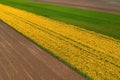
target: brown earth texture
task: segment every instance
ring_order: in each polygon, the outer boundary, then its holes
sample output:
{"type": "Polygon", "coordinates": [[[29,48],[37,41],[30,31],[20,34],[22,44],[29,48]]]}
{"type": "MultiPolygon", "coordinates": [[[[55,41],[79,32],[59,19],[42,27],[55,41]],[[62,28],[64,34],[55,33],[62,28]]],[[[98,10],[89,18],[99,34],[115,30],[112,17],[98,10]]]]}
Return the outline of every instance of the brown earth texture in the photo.
{"type": "Polygon", "coordinates": [[[0,80],[85,80],[84,78],[73,70],[71,69],[63,63],[58,60],[52,56],[48,53],[43,50],[27,39],[23,36],[17,32],[1,21],[0,22],[0,80]]]}
{"type": "Polygon", "coordinates": [[[66,6],[70,6],[79,8],[88,9],[100,11],[108,12],[113,13],[120,14],[120,0],[35,0],[33,1],[42,2],[54,4],[62,5],[66,6]]]}

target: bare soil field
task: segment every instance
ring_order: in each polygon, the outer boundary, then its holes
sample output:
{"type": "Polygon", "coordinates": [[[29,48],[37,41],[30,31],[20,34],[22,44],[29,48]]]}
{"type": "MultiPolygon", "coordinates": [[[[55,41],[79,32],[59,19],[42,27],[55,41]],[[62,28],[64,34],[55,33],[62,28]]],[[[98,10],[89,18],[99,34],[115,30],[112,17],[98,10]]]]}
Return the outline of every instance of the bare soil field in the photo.
{"type": "Polygon", "coordinates": [[[17,32],[1,21],[0,22],[0,80],[85,80],[84,78],[73,70],[68,67],[64,64],[62,63],[58,60],[43,50],[41,49],[30,41],[21,35],[17,32]]]}
{"type": "Polygon", "coordinates": [[[108,12],[120,14],[120,1],[118,0],[33,0],[35,1],[49,3],[61,5],[67,6],[78,7],[76,8],[90,9],[95,10],[108,12]]]}

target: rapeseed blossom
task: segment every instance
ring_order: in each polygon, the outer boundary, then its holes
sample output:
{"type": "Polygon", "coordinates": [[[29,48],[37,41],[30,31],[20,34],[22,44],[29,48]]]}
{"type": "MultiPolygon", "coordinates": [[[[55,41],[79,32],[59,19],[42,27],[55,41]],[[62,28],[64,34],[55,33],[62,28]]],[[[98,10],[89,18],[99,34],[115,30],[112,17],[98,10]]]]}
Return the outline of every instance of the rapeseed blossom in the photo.
{"type": "Polygon", "coordinates": [[[50,51],[55,55],[58,56],[65,61],[79,70],[83,72],[95,80],[116,80],[120,79],[120,41],[107,36],[90,31],[84,29],[76,26],[71,25],[61,22],[57,21],[41,16],[36,15],[32,13],[22,10],[17,9],[12,7],[0,4],[0,8],[1,12],[0,15],[0,19],[1,19],[8,24],[18,31],[37,43],[50,51]]]}

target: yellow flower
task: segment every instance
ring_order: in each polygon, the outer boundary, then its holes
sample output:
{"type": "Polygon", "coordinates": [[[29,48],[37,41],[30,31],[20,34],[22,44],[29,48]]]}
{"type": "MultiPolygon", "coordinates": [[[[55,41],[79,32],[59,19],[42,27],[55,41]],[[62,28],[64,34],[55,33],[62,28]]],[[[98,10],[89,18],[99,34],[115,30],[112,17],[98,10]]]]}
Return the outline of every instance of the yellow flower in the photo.
{"type": "Polygon", "coordinates": [[[69,25],[65,23],[57,21],[41,16],[36,15],[32,13],[22,10],[17,9],[12,7],[1,4],[0,5],[0,10],[1,10],[0,14],[0,18],[15,29],[34,41],[38,44],[42,46],[50,51],[55,55],[60,57],[60,58],[64,60],[68,63],[85,73],[91,77],[95,80],[116,80],[120,79],[120,56],[120,41],[107,36],[90,31],[71,25],[69,25]]]}

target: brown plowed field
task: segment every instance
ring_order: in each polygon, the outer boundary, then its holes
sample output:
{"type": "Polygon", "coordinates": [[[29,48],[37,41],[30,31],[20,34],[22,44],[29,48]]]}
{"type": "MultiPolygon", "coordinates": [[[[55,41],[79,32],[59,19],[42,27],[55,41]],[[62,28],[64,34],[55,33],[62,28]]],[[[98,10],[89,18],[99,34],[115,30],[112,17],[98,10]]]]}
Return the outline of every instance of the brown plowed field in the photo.
{"type": "Polygon", "coordinates": [[[0,80],[85,80],[84,78],[73,70],[68,67],[64,64],[62,63],[58,60],[43,50],[41,49],[30,41],[24,37],[4,23],[0,21],[0,80]]]}
{"type": "Polygon", "coordinates": [[[120,1],[118,0],[33,0],[35,1],[49,3],[62,5],[66,6],[70,6],[79,8],[88,9],[102,11],[114,13],[120,14],[120,1]]]}

